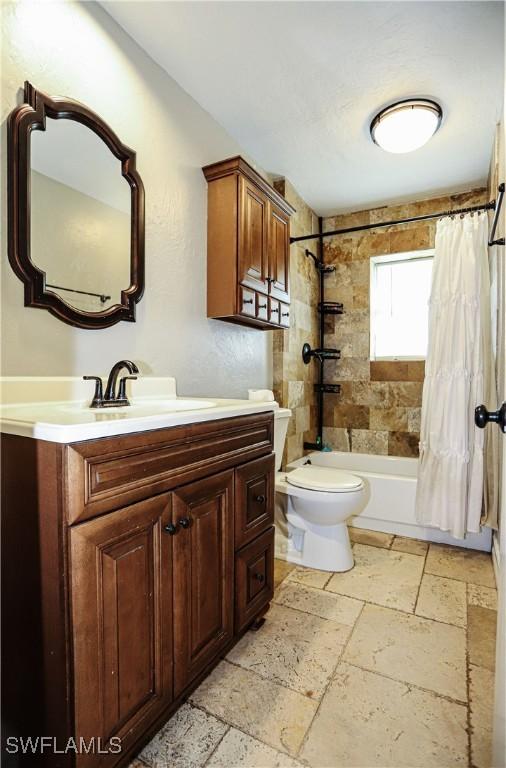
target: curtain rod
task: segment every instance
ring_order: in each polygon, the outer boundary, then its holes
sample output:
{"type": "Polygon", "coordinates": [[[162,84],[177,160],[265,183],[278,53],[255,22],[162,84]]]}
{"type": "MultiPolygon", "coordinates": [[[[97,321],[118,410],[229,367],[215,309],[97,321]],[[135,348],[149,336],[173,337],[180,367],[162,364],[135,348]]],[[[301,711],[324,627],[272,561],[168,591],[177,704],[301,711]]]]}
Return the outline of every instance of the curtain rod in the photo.
{"type": "Polygon", "coordinates": [[[430,214],[391,221],[381,222],[308,235],[295,237],[290,237],[290,244],[309,240],[362,231],[415,222],[485,210],[495,210],[491,231],[489,246],[496,245],[505,245],[505,238],[500,238],[494,241],[495,231],[497,226],[505,189],[505,184],[501,183],[498,188],[499,195],[497,199],[485,204],[430,214]]]}

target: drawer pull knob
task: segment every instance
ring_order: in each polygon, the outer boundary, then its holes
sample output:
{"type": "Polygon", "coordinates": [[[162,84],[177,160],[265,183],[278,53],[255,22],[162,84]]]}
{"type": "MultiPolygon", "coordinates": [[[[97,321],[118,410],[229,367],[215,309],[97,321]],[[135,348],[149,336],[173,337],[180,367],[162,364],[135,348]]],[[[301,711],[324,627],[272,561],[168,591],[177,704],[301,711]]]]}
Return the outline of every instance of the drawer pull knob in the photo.
{"type": "Polygon", "coordinates": [[[252,304],[253,302],[253,298],[249,299],[243,299],[243,305],[248,304],[252,304]]]}
{"type": "Polygon", "coordinates": [[[259,304],[258,307],[258,309],[263,309],[267,308],[267,304],[259,304]]]}
{"type": "Polygon", "coordinates": [[[253,578],[261,583],[264,581],[264,575],[260,573],[255,573],[253,576],[253,578]]]}
{"type": "Polygon", "coordinates": [[[289,316],[289,312],[283,312],[282,315],[283,317],[287,317],[289,316]]]}
{"type": "Polygon", "coordinates": [[[164,531],[170,535],[174,535],[177,533],[178,527],[178,526],[172,523],[168,524],[164,526],[164,531]]]}
{"type": "Polygon", "coordinates": [[[179,524],[183,529],[187,529],[190,527],[191,523],[191,522],[190,518],[186,517],[179,520],[179,524]]]}
{"type": "Polygon", "coordinates": [[[265,499],[266,500],[264,495],[259,495],[255,497],[255,501],[260,504],[261,504],[265,503],[265,499]]]}
{"type": "Polygon", "coordinates": [[[271,313],[279,313],[279,308],[272,308],[271,311],[271,313]]]}

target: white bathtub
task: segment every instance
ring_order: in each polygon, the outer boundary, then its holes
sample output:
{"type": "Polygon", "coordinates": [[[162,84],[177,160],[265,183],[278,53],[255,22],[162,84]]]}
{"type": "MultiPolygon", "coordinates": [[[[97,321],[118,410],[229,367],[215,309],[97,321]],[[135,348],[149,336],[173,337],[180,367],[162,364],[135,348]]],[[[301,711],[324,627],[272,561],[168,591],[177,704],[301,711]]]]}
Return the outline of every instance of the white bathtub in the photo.
{"type": "Polygon", "coordinates": [[[492,531],[488,528],[482,528],[481,534],[469,534],[465,540],[456,539],[447,533],[418,524],[415,515],[415,498],[417,478],[417,459],[333,451],[329,452],[314,452],[290,464],[287,470],[300,466],[309,459],[315,465],[333,467],[352,472],[364,479],[368,495],[368,502],[362,513],[351,519],[350,525],[357,527],[430,541],[487,551],[491,551],[492,531]]]}

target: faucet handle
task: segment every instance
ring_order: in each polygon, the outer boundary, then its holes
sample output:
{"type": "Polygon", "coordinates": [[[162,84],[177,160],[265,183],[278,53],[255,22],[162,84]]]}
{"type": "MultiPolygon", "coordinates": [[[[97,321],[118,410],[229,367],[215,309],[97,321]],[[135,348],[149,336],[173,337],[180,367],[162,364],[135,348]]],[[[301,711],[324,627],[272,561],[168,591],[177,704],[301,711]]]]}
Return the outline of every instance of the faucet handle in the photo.
{"type": "Polygon", "coordinates": [[[137,376],[125,376],[120,378],[120,380],[117,398],[118,401],[125,400],[128,404],[128,399],[126,395],[126,380],[137,380],[137,376]]]}
{"type": "Polygon", "coordinates": [[[93,398],[90,407],[100,407],[103,402],[103,385],[102,378],[97,376],[83,376],[83,380],[91,380],[95,381],[95,390],[93,398]]]}

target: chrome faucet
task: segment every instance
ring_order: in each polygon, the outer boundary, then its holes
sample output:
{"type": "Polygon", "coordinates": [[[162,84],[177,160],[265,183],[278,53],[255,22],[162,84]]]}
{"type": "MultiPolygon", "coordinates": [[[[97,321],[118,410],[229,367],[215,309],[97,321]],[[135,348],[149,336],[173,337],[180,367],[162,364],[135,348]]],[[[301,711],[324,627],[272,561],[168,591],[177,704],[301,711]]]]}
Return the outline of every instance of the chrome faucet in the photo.
{"type": "Polygon", "coordinates": [[[90,405],[91,408],[100,408],[116,406],[128,406],[130,403],[126,395],[126,380],[136,380],[137,376],[131,375],[121,377],[117,394],[116,393],[116,385],[119,374],[123,369],[127,369],[130,374],[135,374],[139,373],[137,366],[132,361],[126,360],[121,360],[114,365],[110,372],[106,386],[105,394],[103,394],[103,385],[101,377],[95,376],[82,376],[86,380],[94,380],[96,383],[94,396],[90,405]]]}

